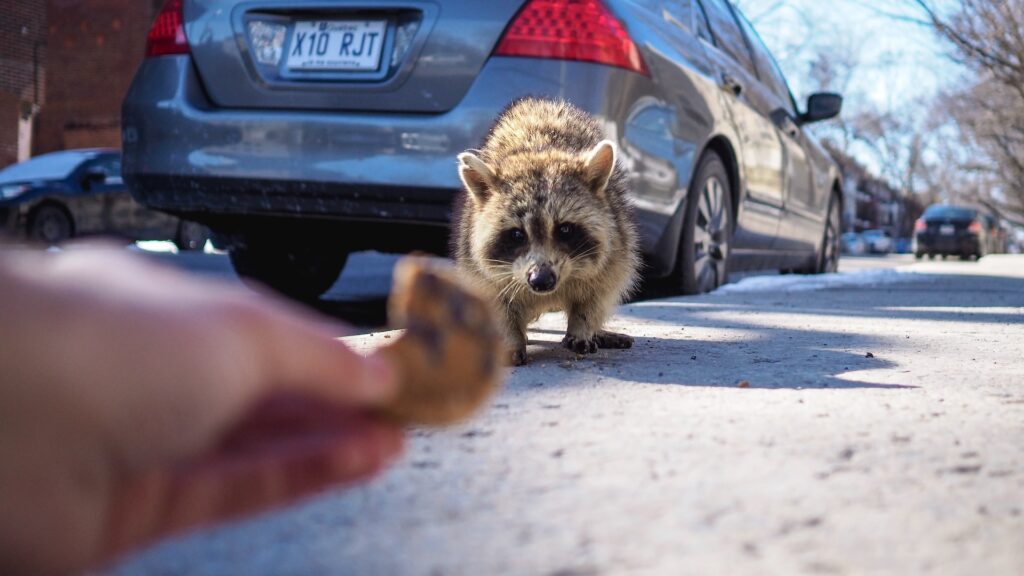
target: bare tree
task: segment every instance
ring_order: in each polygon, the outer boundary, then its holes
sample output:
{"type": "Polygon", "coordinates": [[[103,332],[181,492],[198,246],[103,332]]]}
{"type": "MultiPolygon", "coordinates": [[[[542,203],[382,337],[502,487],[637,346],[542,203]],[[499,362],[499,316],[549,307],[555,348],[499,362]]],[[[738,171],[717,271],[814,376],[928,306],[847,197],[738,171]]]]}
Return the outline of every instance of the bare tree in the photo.
{"type": "Polygon", "coordinates": [[[999,200],[1016,204],[1018,208],[1024,208],[1024,0],[962,0],[958,8],[951,13],[944,13],[930,0],[910,0],[922,9],[937,32],[954,47],[953,57],[966,66],[973,76],[964,83],[965,87],[942,98],[940,112],[950,114],[956,121],[964,142],[978,152],[963,168],[967,171],[990,170],[989,189],[978,191],[981,196],[1001,195],[999,200]]]}
{"type": "Polygon", "coordinates": [[[853,116],[850,121],[853,138],[867,146],[875,156],[882,170],[882,175],[895,185],[903,196],[919,192],[919,177],[924,167],[923,159],[925,150],[929,142],[926,126],[922,126],[916,116],[904,113],[884,112],[873,109],[866,109],[853,116]]]}
{"type": "Polygon", "coordinates": [[[856,129],[853,121],[858,115],[858,111],[870,107],[865,97],[861,94],[852,91],[853,79],[857,73],[859,62],[859,47],[849,41],[817,45],[807,67],[805,82],[810,83],[807,87],[811,92],[828,91],[844,95],[844,113],[834,119],[827,122],[811,126],[811,129],[817,137],[830,142],[832,147],[848,155],[856,136],[856,129]]]}

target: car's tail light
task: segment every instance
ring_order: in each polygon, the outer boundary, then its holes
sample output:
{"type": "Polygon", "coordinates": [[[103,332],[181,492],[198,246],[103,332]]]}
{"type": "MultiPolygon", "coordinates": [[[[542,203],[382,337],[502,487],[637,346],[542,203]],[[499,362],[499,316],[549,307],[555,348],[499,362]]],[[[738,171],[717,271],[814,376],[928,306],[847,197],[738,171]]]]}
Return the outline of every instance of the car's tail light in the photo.
{"type": "Polygon", "coordinates": [[[622,25],[599,0],[530,0],[517,15],[496,48],[495,55],[561,59],[594,62],[628,69],[645,75],[649,73],[636,45],[622,25]]]}
{"type": "Polygon", "coordinates": [[[182,0],[167,0],[154,22],[147,36],[146,57],[183,54],[189,54],[189,48],[183,24],[183,9],[182,0]]]}
{"type": "Polygon", "coordinates": [[[972,221],[968,228],[971,233],[979,234],[982,232],[982,228],[981,223],[977,221],[972,221]]]}
{"type": "Polygon", "coordinates": [[[917,232],[925,231],[927,228],[927,224],[924,219],[917,219],[914,226],[914,231],[917,232]]]}

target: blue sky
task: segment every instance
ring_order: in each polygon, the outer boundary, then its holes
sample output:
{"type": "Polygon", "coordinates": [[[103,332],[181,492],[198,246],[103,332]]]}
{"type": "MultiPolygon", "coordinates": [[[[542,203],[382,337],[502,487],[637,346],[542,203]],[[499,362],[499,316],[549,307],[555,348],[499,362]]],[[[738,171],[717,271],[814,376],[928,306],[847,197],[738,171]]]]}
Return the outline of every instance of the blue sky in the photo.
{"type": "Polygon", "coordinates": [[[855,56],[856,68],[849,89],[852,105],[859,98],[867,99],[882,111],[902,110],[932,96],[941,89],[957,81],[961,72],[947,57],[948,47],[939,40],[930,28],[900,19],[905,17],[921,18],[922,14],[907,0],[738,0],[737,3],[754,23],[765,42],[778,59],[798,99],[803,99],[818,86],[809,86],[807,78],[810,62],[817,47],[826,46],[855,56]]]}

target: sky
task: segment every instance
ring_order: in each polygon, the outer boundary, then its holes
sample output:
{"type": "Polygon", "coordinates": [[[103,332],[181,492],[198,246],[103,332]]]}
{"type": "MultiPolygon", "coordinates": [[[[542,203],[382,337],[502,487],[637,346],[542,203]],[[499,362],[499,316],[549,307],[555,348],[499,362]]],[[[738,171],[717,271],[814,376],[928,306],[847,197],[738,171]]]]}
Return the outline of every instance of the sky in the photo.
{"type": "MultiPolygon", "coordinates": [[[[822,88],[811,80],[809,72],[816,54],[822,49],[854,62],[847,86],[828,87],[843,93],[846,98],[843,115],[851,116],[867,108],[902,116],[913,125],[923,125],[929,113],[929,102],[944,89],[954,87],[964,76],[964,71],[950,58],[951,48],[923,21],[925,14],[910,0],[735,0],[737,4],[753,23],[767,46],[776,57],[798,101],[805,102],[808,95],[822,88]]],[[[884,175],[880,158],[863,142],[854,142],[848,151],[876,175],[884,175]]],[[[952,0],[935,0],[941,11],[956,7],[952,0]]]]}
{"type": "Polygon", "coordinates": [[[755,26],[783,69],[797,98],[802,100],[817,88],[808,82],[808,71],[816,48],[822,46],[853,57],[856,64],[848,90],[852,100],[866,98],[882,111],[901,110],[934,95],[960,77],[959,68],[948,59],[948,46],[941,42],[930,28],[907,20],[920,18],[924,15],[905,0],[737,0],[738,4],[755,26]]]}

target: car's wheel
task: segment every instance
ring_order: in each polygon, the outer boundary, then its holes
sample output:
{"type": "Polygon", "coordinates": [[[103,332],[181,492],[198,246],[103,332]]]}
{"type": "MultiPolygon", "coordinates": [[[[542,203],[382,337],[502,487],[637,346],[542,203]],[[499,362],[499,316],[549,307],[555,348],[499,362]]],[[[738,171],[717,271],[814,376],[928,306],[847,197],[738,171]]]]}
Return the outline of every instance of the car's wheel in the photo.
{"type": "Polygon", "coordinates": [[[235,270],[243,279],[263,284],[289,297],[303,301],[315,300],[329,289],[336,281],[347,260],[348,254],[347,250],[319,245],[283,245],[268,241],[263,242],[250,240],[231,247],[229,251],[230,259],[235,270]]]}
{"type": "Polygon", "coordinates": [[[696,171],[687,200],[678,260],[674,279],[678,290],[687,295],[698,294],[713,291],[727,281],[729,252],[733,225],[732,202],[728,175],[724,164],[716,153],[708,153],[702,159],[696,171]]]}
{"type": "Polygon", "coordinates": [[[928,256],[929,260],[935,260],[936,256],[936,254],[934,253],[929,253],[928,256]]]}
{"type": "Polygon", "coordinates": [[[56,245],[71,238],[74,231],[74,226],[70,214],[62,207],[50,204],[46,204],[39,207],[35,210],[30,218],[28,230],[28,238],[32,241],[51,246],[56,245]]]}
{"type": "Polygon", "coordinates": [[[212,236],[210,230],[204,225],[194,222],[185,220],[181,220],[178,226],[175,243],[179,250],[184,251],[194,251],[203,250],[207,241],[212,236]]]}
{"type": "Polygon", "coordinates": [[[833,273],[837,272],[841,250],[840,243],[841,237],[840,232],[842,224],[841,219],[840,205],[838,195],[833,194],[829,202],[827,217],[823,238],[815,259],[814,265],[796,271],[805,274],[814,274],[833,273]]]}
{"type": "Polygon", "coordinates": [[[922,260],[924,256],[924,253],[919,252],[914,255],[916,260],[922,260]]]}

